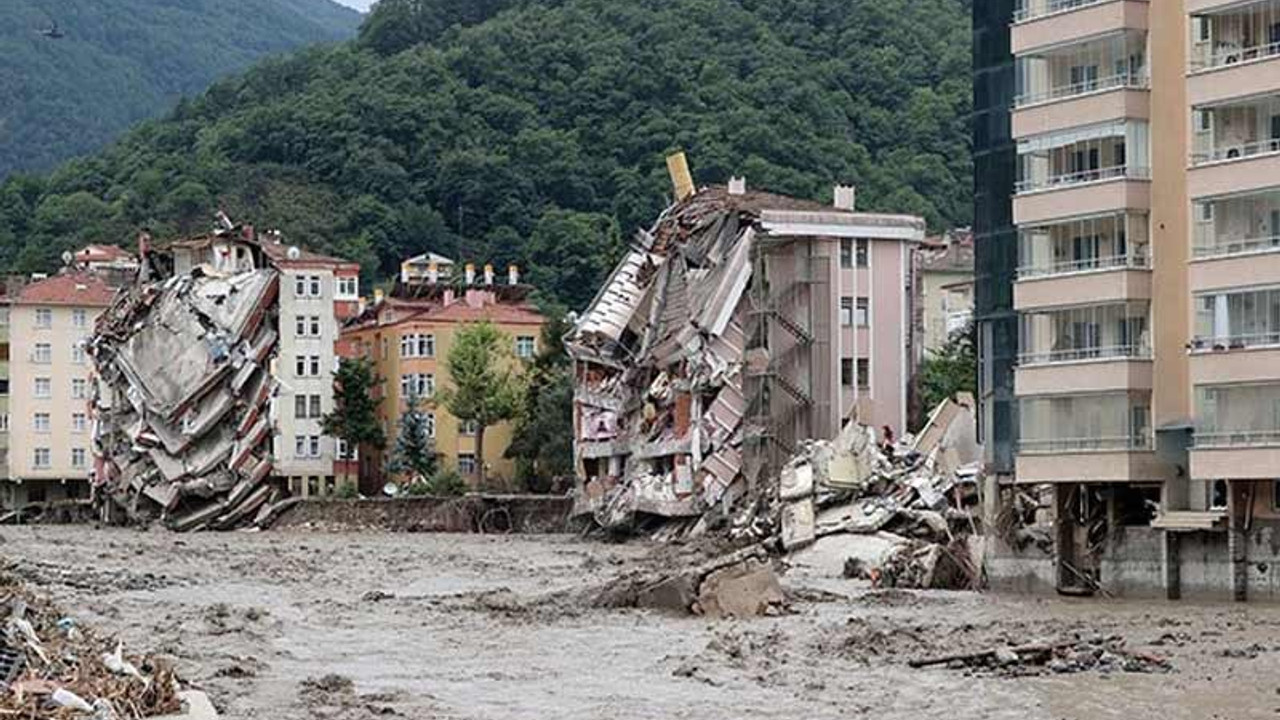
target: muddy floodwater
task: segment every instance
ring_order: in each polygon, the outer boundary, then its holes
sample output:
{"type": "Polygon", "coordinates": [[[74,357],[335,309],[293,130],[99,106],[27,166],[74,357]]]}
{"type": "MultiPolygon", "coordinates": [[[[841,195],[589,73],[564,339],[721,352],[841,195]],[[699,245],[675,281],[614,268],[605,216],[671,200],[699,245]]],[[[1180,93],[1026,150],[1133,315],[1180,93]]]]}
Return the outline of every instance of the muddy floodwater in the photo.
{"type": "Polygon", "coordinates": [[[0,552],[15,572],[53,596],[76,619],[122,637],[129,648],[167,654],[187,681],[208,691],[225,718],[299,719],[445,718],[664,719],[972,718],[1047,719],[1155,718],[1197,720],[1277,717],[1280,712],[1280,609],[1276,606],[1041,599],[962,593],[870,591],[865,583],[786,573],[782,582],[794,599],[791,614],[746,621],[716,621],[637,610],[606,610],[572,602],[574,590],[602,585],[657,550],[643,544],[605,544],[569,536],[472,536],[411,534],[280,532],[187,535],[80,527],[0,528],[0,552]],[[1129,649],[1169,659],[1169,673],[1019,673],[908,668],[911,657],[1060,638],[1073,633],[1123,636],[1129,649]]]}

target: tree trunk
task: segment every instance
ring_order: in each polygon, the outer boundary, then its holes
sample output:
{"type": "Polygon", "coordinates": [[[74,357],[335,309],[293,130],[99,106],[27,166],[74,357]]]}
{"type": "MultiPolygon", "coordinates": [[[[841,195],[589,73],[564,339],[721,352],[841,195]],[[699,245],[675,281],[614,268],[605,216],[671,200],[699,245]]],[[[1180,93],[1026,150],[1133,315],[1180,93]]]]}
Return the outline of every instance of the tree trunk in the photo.
{"type": "Polygon", "coordinates": [[[477,423],[476,444],[476,456],[478,480],[478,485],[477,489],[483,491],[486,487],[486,477],[484,457],[484,440],[486,427],[484,425],[477,423]]]}

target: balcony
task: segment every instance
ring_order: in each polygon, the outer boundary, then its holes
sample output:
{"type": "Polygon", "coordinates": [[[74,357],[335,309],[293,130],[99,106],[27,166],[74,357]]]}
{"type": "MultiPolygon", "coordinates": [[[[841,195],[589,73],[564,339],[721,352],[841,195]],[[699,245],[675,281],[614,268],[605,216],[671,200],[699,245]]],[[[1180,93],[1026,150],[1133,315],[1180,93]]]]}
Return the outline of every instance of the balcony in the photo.
{"type": "MultiPolygon", "coordinates": [[[[1256,348],[1280,347],[1280,287],[1199,294],[1195,296],[1195,337],[1190,345],[1193,352],[1218,352],[1256,348]]],[[[1280,367],[1276,367],[1276,375],[1280,378],[1280,367]]]]}
{"type": "Polygon", "coordinates": [[[1149,206],[1148,123],[1137,120],[1125,120],[1018,139],[1018,179],[1015,187],[1014,220],[1018,225],[1043,224],[1056,219],[1097,215],[1129,209],[1144,209],[1149,206]]]}
{"type": "Polygon", "coordinates": [[[1054,101],[1031,104],[1014,109],[1011,116],[1011,134],[1016,139],[1046,133],[1062,131],[1083,123],[1127,119],[1148,120],[1150,112],[1150,96],[1145,78],[1139,83],[1121,84],[1063,98],[1054,101]]]}
{"type": "Polygon", "coordinates": [[[1280,379],[1280,345],[1256,345],[1231,349],[1225,343],[1193,351],[1189,360],[1191,380],[1194,385],[1267,382],[1280,379]]]}
{"type": "Polygon", "coordinates": [[[1107,482],[1158,481],[1165,478],[1169,470],[1155,460],[1150,425],[1150,393],[1143,390],[1084,394],[1050,395],[1021,398],[1019,410],[1020,436],[1017,474],[1019,482],[1107,482]]]}
{"type": "Polygon", "coordinates": [[[1019,369],[1034,366],[1103,361],[1130,360],[1149,360],[1151,356],[1149,325],[1150,303],[1142,301],[1070,307],[1041,311],[1020,313],[1019,369]]]}
{"type": "Polygon", "coordinates": [[[1139,390],[1151,390],[1153,386],[1153,367],[1149,351],[1145,354],[1132,352],[1115,352],[1073,362],[1067,361],[1047,364],[1019,366],[1015,372],[1015,394],[1024,397],[1066,392],[1075,393],[1139,390]]]}
{"type": "Polygon", "coordinates": [[[1148,217],[1141,213],[1112,213],[1019,228],[1019,265],[1014,299],[1015,309],[1022,310],[1034,308],[1070,305],[1084,298],[1099,302],[1151,298],[1148,217]]]}
{"type": "Polygon", "coordinates": [[[1245,4],[1233,3],[1217,8],[1203,7],[1208,3],[1192,1],[1192,31],[1188,85],[1189,100],[1193,106],[1253,95],[1280,89],[1280,78],[1277,74],[1275,60],[1280,57],[1280,0],[1265,0],[1245,4]]]}
{"type": "Polygon", "coordinates": [[[1242,255],[1270,254],[1280,249],[1280,190],[1265,191],[1201,200],[1193,203],[1193,257],[1198,260],[1221,258],[1242,255]]]}
{"type": "Polygon", "coordinates": [[[1192,454],[1192,475],[1197,478],[1234,479],[1275,478],[1275,469],[1280,466],[1280,382],[1196,385],[1196,409],[1197,427],[1194,437],[1192,454]]]}
{"type": "Polygon", "coordinates": [[[1148,2],[1144,0],[1024,0],[1015,10],[1011,39],[1012,50],[1015,55],[1037,48],[1083,39],[1121,28],[1145,30],[1148,25],[1148,2]]]}
{"type": "Polygon", "coordinates": [[[1060,45],[1037,52],[1021,54],[1017,57],[1015,108],[1123,88],[1146,88],[1149,84],[1145,55],[1146,31],[1120,31],[1098,38],[1072,44],[1060,45]]]}

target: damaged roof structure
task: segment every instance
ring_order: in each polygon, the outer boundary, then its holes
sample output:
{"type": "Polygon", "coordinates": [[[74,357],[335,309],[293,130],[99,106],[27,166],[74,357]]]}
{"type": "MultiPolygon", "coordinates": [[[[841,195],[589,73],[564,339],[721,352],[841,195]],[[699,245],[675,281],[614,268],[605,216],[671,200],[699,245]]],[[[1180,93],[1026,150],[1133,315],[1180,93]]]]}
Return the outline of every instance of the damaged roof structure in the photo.
{"type": "Polygon", "coordinates": [[[911,358],[909,245],[924,238],[925,224],[917,217],[853,212],[854,188],[836,187],[834,206],[745,189],[745,181],[693,191],[691,180],[675,177],[677,190],[688,193],[638,236],[565,341],[575,365],[575,458],[581,483],[576,512],[593,514],[602,527],[625,527],[645,517],[684,519],[687,528],[720,502],[727,508],[780,468],[804,439],[833,439],[849,420],[904,430],[911,358]],[[854,328],[854,297],[860,311],[854,328]],[[869,265],[878,265],[874,283],[869,265]]]}
{"type": "Polygon", "coordinates": [[[277,464],[272,442],[277,430],[272,406],[280,388],[275,366],[280,356],[282,261],[299,260],[305,252],[259,239],[251,226],[233,225],[223,217],[223,226],[209,236],[180,241],[145,255],[138,279],[99,319],[89,351],[98,375],[90,408],[94,419],[95,484],[105,515],[115,517],[120,509],[132,521],[160,519],[174,530],[225,529],[267,520],[285,490],[267,482],[277,464]]]}

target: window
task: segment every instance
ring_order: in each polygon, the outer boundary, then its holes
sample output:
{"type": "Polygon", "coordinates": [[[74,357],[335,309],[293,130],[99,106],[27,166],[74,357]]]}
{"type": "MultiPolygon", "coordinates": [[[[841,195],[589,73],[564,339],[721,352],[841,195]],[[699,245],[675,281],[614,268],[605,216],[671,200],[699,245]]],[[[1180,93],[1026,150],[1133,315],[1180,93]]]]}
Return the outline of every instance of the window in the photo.
{"type": "Polygon", "coordinates": [[[321,276],[310,276],[309,280],[310,296],[319,298],[322,294],[321,287],[321,276]]]}
{"type": "Polygon", "coordinates": [[[853,238],[842,238],[840,244],[840,268],[849,269],[853,267],[853,238]]]}
{"type": "Polygon", "coordinates": [[[34,395],[38,398],[50,398],[52,394],[51,389],[51,379],[46,377],[44,378],[34,378],[34,395]]]}
{"type": "Polygon", "coordinates": [[[320,369],[321,365],[321,359],[319,355],[301,355],[296,358],[295,367],[297,377],[319,377],[321,373],[320,369]]]}
{"type": "Polygon", "coordinates": [[[85,399],[87,396],[87,383],[85,379],[81,378],[74,378],[71,382],[71,394],[73,399],[85,399]]]}
{"type": "Polygon", "coordinates": [[[335,296],[339,298],[350,299],[358,298],[359,293],[358,284],[358,277],[353,276],[349,277],[336,277],[336,289],[335,296]]]}
{"type": "Polygon", "coordinates": [[[87,456],[85,448],[71,448],[71,464],[73,468],[82,469],[87,466],[87,456]]]}
{"type": "Polygon", "coordinates": [[[533,336],[520,336],[516,338],[516,353],[519,358],[530,358],[534,356],[535,352],[536,341],[533,336]]]}
{"type": "Polygon", "coordinates": [[[859,358],[857,361],[857,384],[859,388],[866,389],[870,387],[870,358],[859,358]]]}
{"type": "Polygon", "coordinates": [[[75,364],[85,364],[86,360],[86,351],[83,341],[79,341],[73,344],[71,353],[72,357],[72,362],[75,364]]]}
{"type": "Polygon", "coordinates": [[[33,427],[34,431],[38,433],[46,433],[50,432],[50,413],[36,413],[34,416],[33,427]]]}
{"type": "Polygon", "coordinates": [[[51,362],[51,345],[47,343],[36,343],[34,351],[32,361],[39,364],[47,364],[51,362]]]}
{"type": "Polygon", "coordinates": [[[321,404],[322,399],[320,395],[317,394],[313,395],[295,395],[295,417],[299,419],[318,419],[322,417],[321,404]]]}
{"type": "Polygon", "coordinates": [[[855,315],[855,321],[858,327],[869,327],[869,298],[863,297],[858,297],[855,315]]]}
{"type": "Polygon", "coordinates": [[[320,458],[320,440],[319,436],[309,435],[295,435],[295,458],[302,459],[320,458]]]}
{"type": "Polygon", "coordinates": [[[88,327],[88,321],[87,312],[83,309],[73,309],[72,314],[73,326],[82,329],[88,327]]]}
{"type": "Polygon", "coordinates": [[[866,238],[858,238],[856,241],[856,263],[857,267],[864,268],[869,266],[869,240],[866,238]]]}
{"type": "Polygon", "coordinates": [[[841,385],[851,387],[854,385],[854,360],[851,358],[841,358],[841,385]]]}
{"type": "Polygon", "coordinates": [[[39,447],[34,449],[33,454],[33,467],[40,469],[48,469],[51,465],[51,450],[48,448],[39,447]]]}
{"type": "Polygon", "coordinates": [[[309,446],[310,457],[317,458],[321,456],[320,437],[314,435],[309,437],[308,448],[309,446]]]}
{"type": "Polygon", "coordinates": [[[477,464],[475,455],[470,453],[458,454],[458,470],[461,475],[474,475],[477,471],[477,464]]]}
{"type": "Polygon", "coordinates": [[[35,312],[36,322],[36,327],[44,329],[51,328],[52,326],[52,310],[48,308],[37,308],[35,312]]]}
{"type": "Polygon", "coordinates": [[[427,437],[432,438],[436,437],[436,418],[434,412],[424,413],[424,427],[427,437]]]}
{"type": "Polygon", "coordinates": [[[358,448],[353,447],[344,439],[339,438],[337,441],[337,451],[339,459],[351,460],[353,461],[358,459],[358,448]]]}
{"type": "Polygon", "coordinates": [[[1227,481],[1223,480],[1215,480],[1210,485],[1208,489],[1209,493],[1208,504],[1210,510],[1226,510],[1228,506],[1229,488],[1227,481]]]}
{"type": "Polygon", "coordinates": [[[320,337],[321,333],[320,316],[297,316],[295,320],[295,329],[297,337],[320,337]]]}
{"type": "Polygon", "coordinates": [[[462,420],[459,424],[459,431],[461,435],[468,436],[474,436],[478,434],[479,426],[475,420],[462,420]]]}
{"type": "Polygon", "coordinates": [[[851,297],[841,297],[840,302],[840,322],[841,326],[853,326],[853,315],[854,299],[851,297]]]}
{"type": "Polygon", "coordinates": [[[72,430],[76,433],[84,433],[87,428],[87,417],[85,413],[73,413],[72,418],[72,430]]]}
{"type": "Polygon", "coordinates": [[[302,298],[317,298],[321,297],[321,277],[314,275],[309,276],[305,275],[299,275],[295,277],[295,297],[302,298]]]}
{"type": "Polygon", "coordinates": [[[9,416],[6,412],[0,415],[0,432],[9,432],[9,416]]]}
{"type": "Polygon", "coordinates": [[[435,386],[433,374],[406,374],[401,376],[401,392],[402,398],[406,398],[411,395],[415,395],[421,398],[430,398],[434,393],[435,386]]]}
{"type": "Polygon", "coordinates": [[[435,356],[435,338],[433,334],[409,334],[401,337],[401,347],[400,352],[402,358],[431,358],[435,356]]]}

